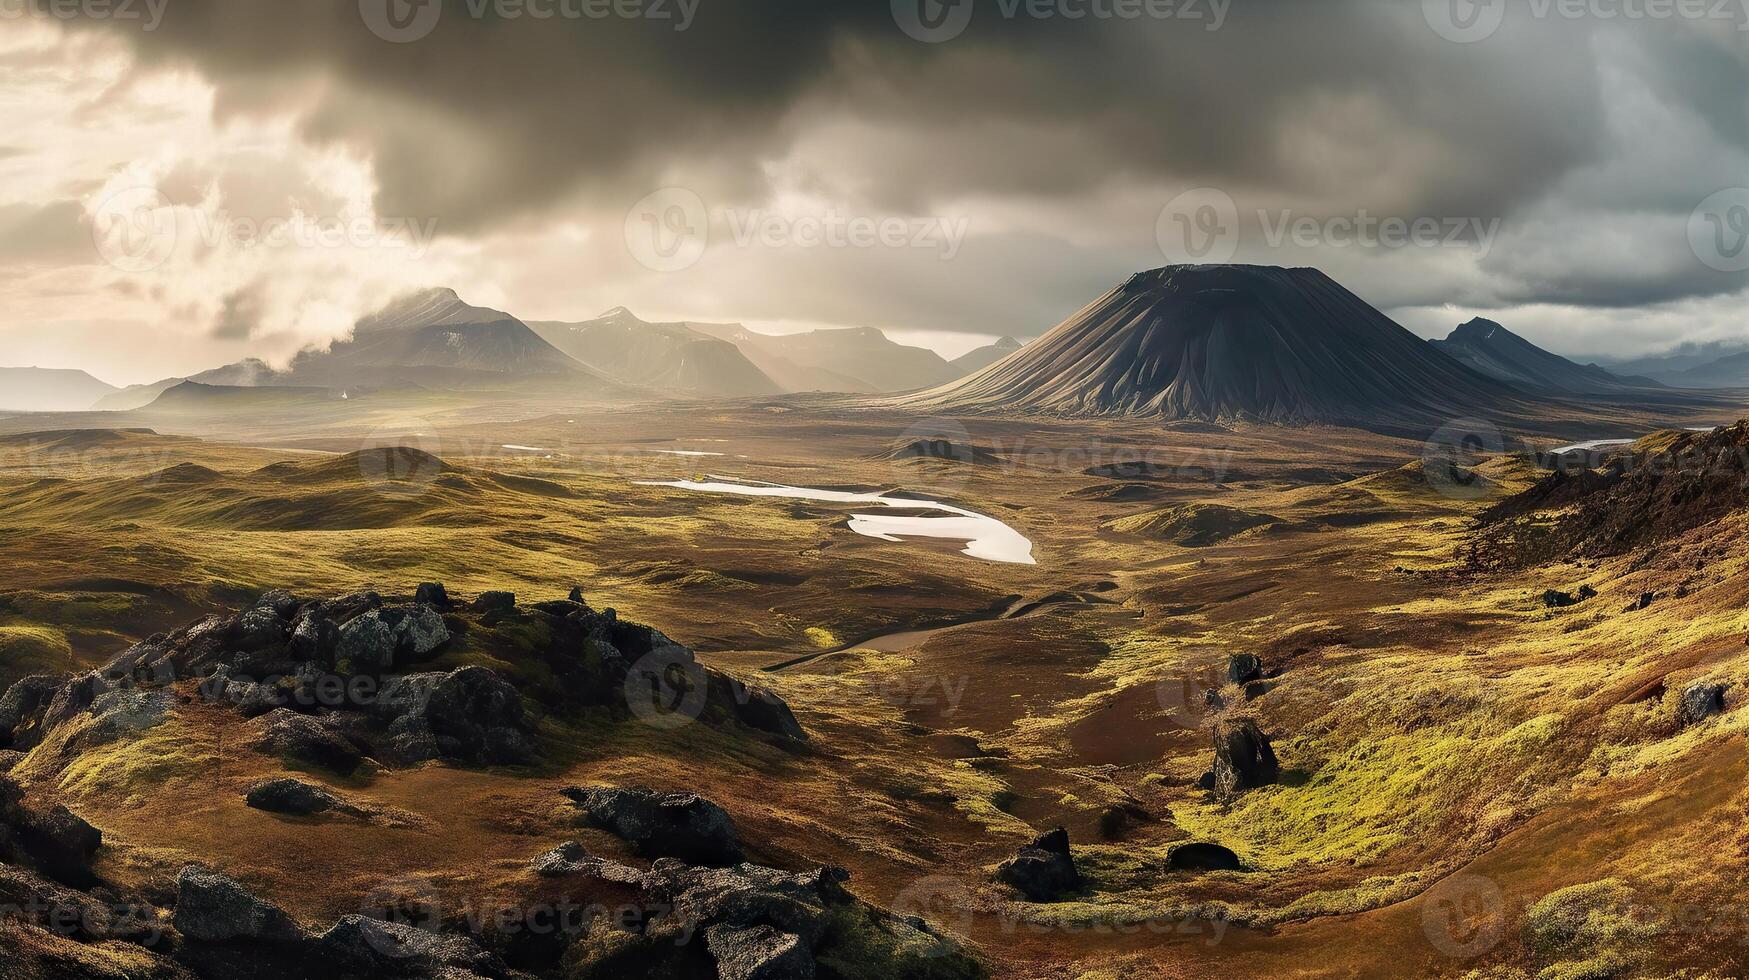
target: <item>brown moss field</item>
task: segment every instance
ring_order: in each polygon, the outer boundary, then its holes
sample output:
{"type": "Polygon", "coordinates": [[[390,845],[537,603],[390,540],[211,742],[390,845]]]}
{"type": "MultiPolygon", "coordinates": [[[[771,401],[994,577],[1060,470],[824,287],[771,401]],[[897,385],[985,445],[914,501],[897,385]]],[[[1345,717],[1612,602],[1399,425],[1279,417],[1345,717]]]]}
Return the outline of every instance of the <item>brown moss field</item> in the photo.
{"type": "Polygon", "coordinates": [[[349,780],[302,772],[378,809],[373,820],[288,819],[245,808],[241,791],[284,766],[247,748],[247,721],[193,702],[142,740],[113,744],[59,773],[28,759],[16,770],[105,831],[104,873],[150,889],[195,859],[235,875],[307,922],[327,921],[403,890],[431,890],[448,910],[529,898],[528,859],[567,839],[632,862],[619,840],[563,823],[559,788],[598,780],[697,790],[732,813],[754,858],[779,866],[842,864],[857,895],[964,936],[1000,978],[1308,977],[1726,977],[1749,972],[1749,756],[1739,692],[1749,679],[1749,517],[1731,517],[1648,552],[1499,573],[1471,570],[1464,554],[1475,513],[1538,476],[1524,458],[1500,455],[1480,465],[1475,500],[1440,495],[1420,464],[1421,443],[1349,430],[1106,421],[924,420],[817,399],[480,413],[448,404],[394,402],[334,418],[0,417],[0,679],[100,665],[133,641],[280,587],[311,596],[367,589],[398,595],[435,580],[461,596],[501,588],[533,601],[583,593],[696,648],[709,664],[772,686],[812,736],[799,753],[694,727],[543,725],[549,765],[531,769],[366,770],[349,780]],[[818,488],[907,491],[1000,519],[1033,541],[1034,566],[979,560],[950,541],[882,541],[850,531],[851,504],[717,495],[645,484],[706,475],[818,488]],[[1223,801],[1196,786],[1212,761],[1204,696],[1211,687],[1271,735],[1282,781],[1223,801]],[[1032,905],[989,878],[992,866],[1053,826],[1067,827],[1089,888],[1071,902],[1032,905]],[[994,451],[998,463],[881,458],[897,445],[938,434],[994,451]],[[1733,684],[1724,715],[1681,727],[1675,696],[1701,677],[1733,684]],[[1231,848],[1247,872],[1167,871],[1171,847],[1192,839],[1231,848]],[[1224,682],[1228,655],[1259,652],[1271,675],[1249,694],[1224,682]],[[444,461],[385,471],[354,453],[401,444],[444,461]],[[1544,589],[1598,591],[1572,608],[1545,608],[1544,589]]]}

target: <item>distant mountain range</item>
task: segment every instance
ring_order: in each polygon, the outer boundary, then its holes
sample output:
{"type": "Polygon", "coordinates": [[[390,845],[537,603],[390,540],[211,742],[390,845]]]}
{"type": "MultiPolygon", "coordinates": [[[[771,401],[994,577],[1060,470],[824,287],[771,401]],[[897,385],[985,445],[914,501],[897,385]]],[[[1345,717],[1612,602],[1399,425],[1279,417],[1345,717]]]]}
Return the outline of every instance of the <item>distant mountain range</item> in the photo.
{"type": "Polygon", "coordinates": [[[1485,375],[1510,383],[1534,393],[1609,394],[1663,386],[1651,378],[1618,376],[1594,364],[1582,365],[1538,347],[1493,320],[1477,318],[1458,326],[1446,339],[1430,341],[1437,349],[1485,375]]]}
{"type": "Polygon", "coordinates": [[[773,396],[786,390],[751,362],[736,343],[705,334],[684,323],[649,323],[620,307],[592,321],[577,323],[534,322],[529,325],[539,336],[569,356],[615,380],[668,393],[715,397],[773,396]]]}
{"type": "Polygon", "coordinates": [[[116,392],[116,388],[93,377],[84,371],[30,367],[0,368],[0,410],[21,411],[75,411],[87,409],[96,401],[116,392]]]}
{"type": "Polygon", "coordinates": [[[971,377],[897,400],[900,405],[940,412],[1032,412],[1071,416],[1127,415],[1182,419],[1328,423],[1386,431],[1425,432],[1462,416],[1535,415],[1539,398],[1472,369],[1431,346],[1317,270],[1235,265],[1173,266],[1137,274],[1021,350],[971,377]]]}

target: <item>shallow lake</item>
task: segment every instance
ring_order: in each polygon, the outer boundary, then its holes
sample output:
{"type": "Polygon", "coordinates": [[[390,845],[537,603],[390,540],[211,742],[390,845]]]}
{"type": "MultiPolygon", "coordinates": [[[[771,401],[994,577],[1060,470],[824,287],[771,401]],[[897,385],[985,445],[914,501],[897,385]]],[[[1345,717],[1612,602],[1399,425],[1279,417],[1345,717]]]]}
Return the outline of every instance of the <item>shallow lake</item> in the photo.
{"type": "Polygon", "coordinates": [[[828,490],[740,480],[712,475],[707,480],[645,481],[639,485],[660,486],[706,493],[807,500],[856,505],[875,505],[897,511],[924,511],[948,515],[932,516],[920,514],[852,513],[849,528],[857,534],[891,542],[901,542],[908,538],[943,539],[968,542],[961,553],[987,561],[1034,565],[1032,542],[1008,525],[992,517],[936,501],[889,496],[883,493],[828,490]]]}

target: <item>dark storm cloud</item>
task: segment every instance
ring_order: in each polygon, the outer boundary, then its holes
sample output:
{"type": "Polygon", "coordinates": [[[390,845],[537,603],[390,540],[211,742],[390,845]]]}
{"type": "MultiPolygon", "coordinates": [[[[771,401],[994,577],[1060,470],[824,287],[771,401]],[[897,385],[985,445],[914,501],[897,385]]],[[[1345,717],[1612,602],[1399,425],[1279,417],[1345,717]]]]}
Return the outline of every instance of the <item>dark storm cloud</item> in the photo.
{"type": "MultiPolygon", "coordinates": [[[[1034,18],[1035,0],[975,0],[965,32],[941,44],[914,40],[883,0],[618,0],[622,8],[664,17],[531,16],[529,11],[603,9],[581,0],[445,0],[427,34],[406,43],[387,42],[365,24],[376,0],[176,0],[154,32],[107,24],[134,45],[144,65],[191,64],[217,86],[217,113],[296,113],[304,137],[359,149],[375,161],[380,215],[438,219],[445,235],[472,235],[518,226],[579,205],[608,228],[639,198],[668,181],[698,188],[715,208],[761,201],[776,161],[796,161],[784,178],[854,207],[916,213],[975,196],[1067,210],[1098,195],[1159,188],[1161,205],[1178,189],[1208,184],[1229,191],[1244,210],[1286,207],[1315,218],[1356,213],[1501,222],[1507,232],[1472,275],[1460,253],[1430,254],[1411,274],[1399,255],[1371,262],[1295,253],[1292,262],[1344,266],[1362,293],[1401,294],[1404,281],[1428,284],[1402,302],[1487,301],[1625,306],[1716,295],[1742,287],[1695,263],[1678,229],[1696,200],[1744,180],[1737,167],[1749,142],[1749,56],[1735,24],[1655,23],[1515,14],[1483,43],[1452,43],[1430,27],[1421,3],[1390,0],[1232,0],[1213,22],[1214,0],[1165,5],[1199,12],[1197,18],[1034,18]],[[1643,239],[1633,251],[1597,247],[1650,225],[1678,231],[1643,239]],[[1694,143],[1649,134],[1679,116],[1694,143]]],[[[1085,269],[1135,243],[1130,230],[1098,243],[1098,229],[1064,227],[1064,265],[1085,269]]],[[[971,251],[998,282],[1041,272],[1034,249],[1019,249],[1005,278],[1000,235],[971,251]]],[[[892,303],[892,283],[872,281],[841,303],[870,311],[876,296],[892,303]]],[[[912,325],[958,318],[950,305],[905,316],[912,325]]],[[[1083,10],[1098,0],[1049,0],[1083,10]]]]}
{"type": "Polygon", "coordinates": [[[1583,46],[1558,42],[1567,25],[1533,26],[1482,46],[1450,44],[1429,30],[1416,4],[1377,2],[1238,2],[1214,31],[1209,20],[1008,17],[997,0],[978,3],[966,33],[944,44],[921,43],[901,32],[887,3],[773,0],[757,3],[702,2],[686,31],[674,19],[506,17],[495,1],[476,20],[467,0],[449,0],[428,36],[409,43],[387,43],[367,29],[357,1],[178,0],[155,32],[122,31],[150,61],[190,60],[220,85],[220,112],[296,105],[309,135],[366,146],[378,160],[384,214],[441,216],[453,232],[483,227],[533,211],[575,191],[624,207],[669,166],[709,166],[729,192],[756,196],[764,183],[760,167],[814,127],[850,123],[882,130],[891,159],[864,159],[866,193],[883,202],[913,204],[961,192],[1067,195],[1119,179],[1187,178],[1303,194],[1340,194],[1345,183],[1392,173],[1385,207],[1495,215],[1593,154],[1600,120],[1593,67],[1583,46]],[[1336,155],[1316,132],[1341,117],[1350,131],[1323,133],[1356,146],[1336,155]]]}

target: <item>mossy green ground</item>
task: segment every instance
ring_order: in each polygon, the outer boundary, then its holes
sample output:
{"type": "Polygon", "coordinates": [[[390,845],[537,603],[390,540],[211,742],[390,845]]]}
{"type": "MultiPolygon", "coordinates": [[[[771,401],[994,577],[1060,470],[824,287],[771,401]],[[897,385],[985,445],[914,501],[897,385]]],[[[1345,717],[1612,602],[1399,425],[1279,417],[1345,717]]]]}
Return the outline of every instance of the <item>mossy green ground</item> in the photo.
{"type": "MultiPolygon", "coordinates": [[[[384,481],[310,457],[208,443],[127,440],[125,459],[0,449],[0,567],[23,570],[0,582],[0,636],[7,672],[65,657],[87,664],[141,636],[276,586],[321,593],[442,581],[461,596],[494,587],[555,599],[572,585],[784,694],[814,737],[801,756],[691,728],[607,730],[543,718],[542,742],[558,750],[560,772],[475,772],[438,767],[371,777],[346,790],[421,818],[423,830],[289,825],[243,809],[238,788],[280,769],[245,748],[229,720],[182,713],[130,744],[95,749],[52,778],[114,840],[119,864],[194,853],[325,887],[278,897],[310,919],[345,911],[369,885],[358,866],[498,883],[571,830],[550,823],[558,787],[577,780],[628,781],[698,789],[727,807],[766,860],[846,864],[861,895],[903,907],[920,883],[945,875],[963,888],[964,930],[1003,976],[1422,975],[1740,974],[1739,951],[1618,923],[1619,896],[1651,907],[1730,900],[1745,869],[1742,711],[1680,729],[1671,697],[1638,697],[1650,684],[1748,678],[1742,526],[1713,527],[1645,559],[1551,566],[1505,577],[1463,570],[1466,517],[1483,504],[1432,494],[1412,463],[1419,446],[1357,433],[1262,429],[1172,434],[1174,453],[1227,452],[1256,479],[1230,484],[1160,479],[1168,504],[1208,501],[1288,523],[1190,549],[1101,528],[1163,506],[1098,500],[1086,455],[1016,454],[1022,466],[926,468],[873,460],[906,425],[877,415],[744,417],[705,410],[445,425],[443,443],[558,446],[556,459],[457,452],[439,482],[384,481]],[[686,463],[634,450],[652,438],[727,440],[713,468],[749,478],[817,486],[903,486],[1001,515],[1035,540],[1038,567],[978,563],[943,545],[879,543],[847,532],[844,510],[792,501],[727,501],[637,484],[684,475],[686,463]],[[1285,773],[1281,784],[1218,802],[1193,785],[1211,758],[1200,692],[1211,685],[1271,733],[1285,773]],[[988,871],[1034,833],[1068,826],[1091,887],[1068,903],[1033,907],[988,880],[988,871]],[[1482,874],[1505,893],[1500,936],[1484,952],[1456,957],[1430,938],[1423,907],[1453,875],[1482,874]],[[1252,870],[1202,875],[1165,872],[1170,848],[1192,838],[1230,846],[1252,870]],[[925,624],[955,623],[893,651],[851,650],[772,674],[760,668],[925,624]],[[1229,653],[1256,650],[1279,674],[1252,700],[1219,679],[1229,653]],[[991,611],[1068,589],[1107,599],[1004,620],[991,611]],[[1380,475],[1308,486],[1270,472],[1313,463],[1380,475]],[[1542,609],[1540,592],[1586,583],[1603,594],[1573,610],[1542,609]],[[138,461],[199,466],[167,478],[138,461]],[[1649,610],[1625,611],[1641,590],[1662,595],[1649,610]],[[1165,931],[1105,928],[1135,922],[1177,924],[1165,931]]],[[[1084,430],[970,422],[985,444],[1085,445],[1084,430]]],[[[438,664],[483,663],[543,684],[531,668],[464,641],[438,664]]],[[[1158,431],[1115,424],[1100,431],[1107,451],[1157,452],[1158,431]]],[[[1480,472],[1501,493],[1527,482],[1523,466],[1501,460],[1480,472]]],[[[301,445],[343,453],[357,438],[308,432],[301,445]]]]}

